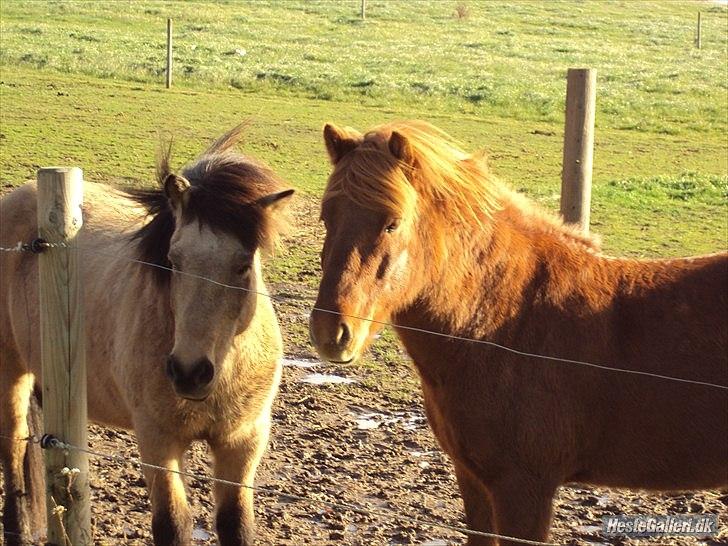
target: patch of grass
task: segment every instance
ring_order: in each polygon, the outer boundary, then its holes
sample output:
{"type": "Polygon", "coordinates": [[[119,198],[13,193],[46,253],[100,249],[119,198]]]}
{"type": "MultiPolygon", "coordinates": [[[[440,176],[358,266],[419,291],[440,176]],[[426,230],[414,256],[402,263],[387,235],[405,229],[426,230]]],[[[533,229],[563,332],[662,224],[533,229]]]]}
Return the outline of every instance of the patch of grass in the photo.
{"type": "MultiPolygon", "coordinates": [[[[558,210],[563,134],[562,122],[524,122],[504,117],[485,117],[429,111],[426,107],[375,107],[333,99],[325,101],[219,89],[205,91],[177,88],[167,91],[156,85],[63,75],[22,68],[4,67],[0,72],[0,181],[14,185],[34,176],[38,166],[56,164],[79,165],[89,181],[135,180],[139,186],[153,182],[154,156],[160,133],[174,135],[176,167],[192,159],[207,143],[243,118],[251,119],[243,149],[268,163],[298,190],[308,207],[305,222],[317,221],[317,200],[330,170],[319,131],[327,120],[364,129],[392,118],[424,118],[452,134],[465,150],[487,149],[495,174],[552,210],[558,210]]],[[[606,250],[612,254],[653,255],[695,254],[727,248],[726,190],[728,166],[724,135],[704,133],[690,137],[601,129],[596,134],[592,220],[596,231],[604,236],[606,250]]],[[[285,254],[295,275],[316,262],[319,249],[314,246],[285,254]]]]}
{"type": "Polygon", "coordinates": [[[175,20],[175,84],[200,91],[231,86],[246,90],[403,108],[413,107],[431,111],[547,122],[562,119],[565,70],[571,66],[590,66],[599,70],[597,126],[672,135],[694,132],[724,134],[728,128],[728,108],[726,104],[725,53],[728,46],[728,8],[688,2],[618,1],[585,0],[578,2],[449,2],[437,0],[369,2],[366,22],[359,19],[355,3],[308,0],[236,2],[133,2],[120,11],[114,2],[44,2],[18,0],[2,2],[0,64],[7,66],[18,64],[60,72],[151,83],[162,79],[164,70],[166,17],[175,20]],[[703,49],[693,47],[696,10],[703,9],[703,49]],[[78,42],[94,45],[78,54],[78,42]],[[360,82],[376,81],[363,92],[360,82]],[[245,50],[246,55],[230,55],[234,50],[245,50]],[[467,16],[453,16],[453,9],[467,16]]]}
{"type": "MultiPolygon", "coordinates": [[[[154,157],[160,134],[174,135],[173,168],[193,159],[208,143],[242,119],[251,120],[242,149],[272,166],[282,177],[298,189],[293,230],[281,251],[266,264],[266,277],[276,293],[291,293],[304,299],[278,305],[288,350],[310,355],[306,316],[313,304],[320,275],[318,252],[325,232],[318,222],[319,198],[330,169],[322,142],[320,129],[327,120],[363,129],[393,118],[425,118],[453,135],[465,150],[488,149],[493,172],[549,209],[558,210],[563,129],[562,121],[520,121],[511,117],[483,116],[430,110],[426,104],[410,106],[373,106],[338,98],[325,101],[252,92],[246,80],[240,79],[240,89],[177,87],[168,91],[155,84],[138,83],[30,69],[26,65],[0,67],[0,181],[6,189],[34,176],[38,167],[57,164],[82,166],[86,181],[149,187],[154,181],[154,157]]],[[[728,248],[727,216],[728,166],[724,135],[710,132],[674,136],[603,128],[598,131],[595,155],[592,221],[594,231],[603,235],[605,250],[613,255],[670,256],[710,252],[728,248]]],[[[385,331],[368,356],[355,365],[355,372],[365,385],[386,386],[386,396],[395,401],[408,401],[418,389],[406,369],[404,353],[390,331],[385,331]]]]}

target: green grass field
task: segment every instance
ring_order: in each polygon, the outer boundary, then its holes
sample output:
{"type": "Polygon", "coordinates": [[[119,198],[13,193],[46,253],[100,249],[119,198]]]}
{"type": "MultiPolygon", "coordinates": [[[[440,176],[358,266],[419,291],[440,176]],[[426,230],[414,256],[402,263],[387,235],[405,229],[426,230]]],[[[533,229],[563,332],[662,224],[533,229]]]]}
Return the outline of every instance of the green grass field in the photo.
{"type": "MultiPolygon", "coordinates": [[[[33,175],[37,166],[61,163],[81,166],[90,180],[148,185],[152,178],[154,153],[160,132],[174,134],[179,162],[189,160],[211,139],[243,118],[252,119],[245,150],[268,162],[303,193],[313,218],[328,169],[319,131],[328,120],[362,128],[394,118],[422,117],[450,132],[466,149],[487,148],[494,169],[506,181],[553,209],[558,209],[566,69],[571,66],[590,66],[599,69],[596,149],[594,166],[593,229],[603,235],[606,252],[639,256],[694,254],[727,248],[728,124],[728,9],[709,2],[484,2],[463,2],[470,14],[462,19],[455,16],[456,2],[434,0],[418,2],[369,0],[367,21],[357,18],[359,0],[336,2],[300,1],[228,3],[168,2],[27,2],[3,0],[0,6],[0,178],[12,186],[33,175]],[[175,87],[170,91],[163,89],[165,26],[168,15],[175,19],[175,87]],[[697,10],[703,10],[703,49],[692,46],[697,10]]],[[[319,249],[289,256],[293,271],[319,249]]]]}
{"type": "Polygon", "coordinates": [[[692,131],[726,130],[726,8],[704,4],[703,50],[692,47],[698,2],[654,1],[515,2],[463,1],[467,17],[455,17],[456,1],[369,0],[367,21],[357,17],[358,0],[292,0],[208,3],[188,2],[25,2],[3,1],[1,62],[138,82],[159,82],[164,73],[165,17],[174,17],[176,81],[193,87],[208,86],[362,103],[382,107],[424,104],[428,109],[559,122],[563,111],[563,73],[566,66],[590,66],[600,70],[600,126],[676,134],[692,131]]]}

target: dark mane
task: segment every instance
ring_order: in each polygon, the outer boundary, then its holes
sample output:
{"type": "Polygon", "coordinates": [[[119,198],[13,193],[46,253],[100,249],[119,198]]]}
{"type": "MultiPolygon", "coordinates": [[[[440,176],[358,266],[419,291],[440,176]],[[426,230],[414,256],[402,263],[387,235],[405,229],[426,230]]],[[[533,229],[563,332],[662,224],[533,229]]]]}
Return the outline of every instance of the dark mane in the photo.
{"type": "MultiPolygon", "coordinates": [[[[237,237],[244,246],[252,250],[259,247],[270,249],[276,244],[278,228],[259,202],[263,197],[287,189],[270,168],[232,149],[240,140],[245,124],[241,124],[218,139],[193,163],[184,168],[180,174],[191,183],[182,213],[182,222],[198,221],[217,231],[228,233],[237,237]]],[[[157,189],[128,190],[129,196],[144,207],[152,219],[131,236],[137,247],[139,260],[170,268],[168,255],[171,238],[175,230],[175,216],[163,187],[164,180],[173,172],[170,166],[171,144],[167,144],[160,151],[157,162],[157,189]]],[[[154,267],[153,272],[158,280],[165,282],[169,279],[170,271],[154,267]]]]}

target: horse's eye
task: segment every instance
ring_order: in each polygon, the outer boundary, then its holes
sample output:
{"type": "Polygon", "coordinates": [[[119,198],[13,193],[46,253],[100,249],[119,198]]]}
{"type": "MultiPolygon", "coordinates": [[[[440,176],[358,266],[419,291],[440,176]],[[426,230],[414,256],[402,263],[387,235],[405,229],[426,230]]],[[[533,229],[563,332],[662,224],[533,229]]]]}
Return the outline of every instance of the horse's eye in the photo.
{"type": "Polygon", "coordinates": [[[251,265],[249,264],[245,264],[238,269],[237,272],[238,275],[241,276],[245,275],[249,273],[251,269],[251,265]]]}
{"type": "Polygon", "coordinates": [[[398,228],[399,224],[399,220],[395,220],[386,226],[385,230],[387,233],[391,233],[395,231],[398,228]]]}

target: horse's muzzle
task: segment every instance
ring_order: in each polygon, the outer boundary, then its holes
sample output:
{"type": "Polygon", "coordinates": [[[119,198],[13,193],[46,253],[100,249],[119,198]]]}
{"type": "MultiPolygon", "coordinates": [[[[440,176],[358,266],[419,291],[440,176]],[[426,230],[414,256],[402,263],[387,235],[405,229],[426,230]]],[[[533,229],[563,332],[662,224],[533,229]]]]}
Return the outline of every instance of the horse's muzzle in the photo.
{"type": "Polygon", "coordinates": [[[167,358],[166,369],[166,373],[173,384],[176,394],[186,399],[191,400],[202,401],[208,397],[212,389],[212,385],[215,374],[215,370],[211,361],[207,358],[203,358],[198,360],[190,366],[184,366],[175,356],[171,355],[167,358]]]}
{"type": "Polygon", "coordinates": [[[358,356],[354,346],[354,336],[352,332],[352,327],[345,318],[338,314],[325,313],[314,310],[311,315],[309,325],[309,332],[311,341],[322,359],[332,362],[341,363],[347,363],[352,361],[358,356]]]}

